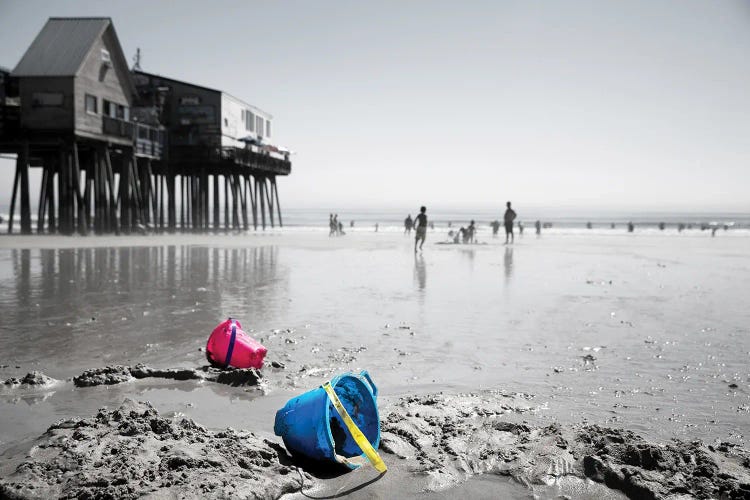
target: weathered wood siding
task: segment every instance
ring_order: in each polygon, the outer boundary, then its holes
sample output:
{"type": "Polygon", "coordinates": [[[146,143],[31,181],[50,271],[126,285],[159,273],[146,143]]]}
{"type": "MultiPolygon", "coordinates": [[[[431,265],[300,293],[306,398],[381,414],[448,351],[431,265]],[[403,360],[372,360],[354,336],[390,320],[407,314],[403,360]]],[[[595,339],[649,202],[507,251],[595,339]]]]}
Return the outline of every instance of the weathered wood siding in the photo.
{"type": "Polygon", "coordinates": [[[169,143],[176,146],[183,145],[212,145],[216,146],[220,145],[221,96],[220,92],[171,80],[164,79],[159,85],[171,88],[167,103],[167,119],[169,131],[169,143]]]}
{"type": "Polygon", "coordinates": [[[73,77],[24,77],[20,79],[21,119],[22,127],[34,130],[61,130],[72,131],[73,126],[74,104],[73,77]],[[39,94],[62,94],[62,104],[58,106],[41,105],[33,98],[39,94]]]}
{"type": "Polygon", "coordinates": [[[114,56],[115,52],[115,40],[111,29],[107,29],[99,39],[95,42],[75,80],[75,131],[88,134],[102,135],[102,123],[103,103],[105,99],[114,103],[131,107],[133,97],[128,89],[126,73],[130,70],[126,67],[121,67],[114,56]],[[93,114],[86,111],[85,106],[85,97],[86,93],[97,97],[97,113],[93,114]],[[110,55],[110,67],[105,70],[103,64],[102,49],[106,49],[110,55]]]}

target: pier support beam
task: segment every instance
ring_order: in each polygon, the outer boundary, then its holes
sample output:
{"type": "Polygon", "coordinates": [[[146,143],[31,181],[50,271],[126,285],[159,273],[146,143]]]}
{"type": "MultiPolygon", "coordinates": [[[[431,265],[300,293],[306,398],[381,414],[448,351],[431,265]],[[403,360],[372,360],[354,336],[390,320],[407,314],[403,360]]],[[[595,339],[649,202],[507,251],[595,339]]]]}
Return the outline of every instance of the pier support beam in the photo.
{"type": "Polygon", "coordinates": [[[272,179],[273,193],[275,193],[277,214],[278,214],[279,227],[283,227],[282,221],[282,217],[281,212],[279,199],[277,185],[275,176],[273,176],[272,179]]]}
{"type": "Polygon", "coordinates": [[[167,170],[167,177],[168,205],[168,229],[170,233],[175,232],[176,228],[176,177],[170,164],[167,170]]]}
{"type": "Polygon", "coordinates": [[[265,203],[266,196],[265,193],[266,182],[265,181],[265,177],[260,177],[256,179],[256,186],[260,186],[260,193],[256,188],[256,196],[260,196],[260,208],[262,224],[262,229],[265,230],[266,228],[265,203]]]}
{"type": "Polygon", "coordinates": [[[29,162],[29,147],[28,142],[24,142],[22,153],[17,161],[20,160],[18,165],[20,168],[21,212],[21,234],[31,234],[31,216],[29,192],[29,180],[28,176],[29,162]]]}
{"type": "Polygon", "coordinates": [[[220,226],[219,213],[220,213],[219,186],[219,174],[214,174],[213,177],[213,227],[214,231],[218,230],[220,226]]]}
{"type": "Polygon", "coordinates": [[[253,223],[254,228],[256,231],[258,226],[257,211],[257,184],[255,184],[255,178],[247,175],[246,180],[247,186],[250,192],[250,198],[252,211],[253,223]]]}

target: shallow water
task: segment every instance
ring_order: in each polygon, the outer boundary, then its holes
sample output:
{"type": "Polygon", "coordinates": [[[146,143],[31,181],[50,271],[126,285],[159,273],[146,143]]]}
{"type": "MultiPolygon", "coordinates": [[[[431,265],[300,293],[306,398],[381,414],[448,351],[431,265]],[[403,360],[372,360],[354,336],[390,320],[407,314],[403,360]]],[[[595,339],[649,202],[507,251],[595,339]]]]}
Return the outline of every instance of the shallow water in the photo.
{"type": "Polygon", "coordinates": [[[750,238],[665,237],[650,235],[524,237],[508,248],[493,240],[487,245],[462,246],[430,244],[440,236],[430,234],[423,253],[415,257],[410,240],[395,234],[356,234],[330,239],[324,235],[276,233],[267,236],[181,237],[74,239],[69,248],[47,248],[58,240],[34,238],[28,249],[0,248],[0,378],[38,371],[63,380],[92,367],[143,362],[157,367],[196,366],[206,363],[200,350],[212,328],[226,316],[235,317],[269,348],[269,359],[283,361],[285,369],[265,369],[268,383],[263,391],[204,384],[138,382],[121,386],[75,389],[69,383],[41,392],[0,391],[0,450],[40,432],[60,417],[91,414],[98,406],[118,404],[125,396],[151,400],[160,410],[182,411],[208,426],[249,428],[271,433],[274,412],[290,395],[314,387],[333,373],[368,368],[386,400],[403,394],[500,388],[535,394],[536,418],[622,426],[659,440],[671,438],[744,441],[750,433],[750,311],[745,303],[750,291],[750,238]]]}

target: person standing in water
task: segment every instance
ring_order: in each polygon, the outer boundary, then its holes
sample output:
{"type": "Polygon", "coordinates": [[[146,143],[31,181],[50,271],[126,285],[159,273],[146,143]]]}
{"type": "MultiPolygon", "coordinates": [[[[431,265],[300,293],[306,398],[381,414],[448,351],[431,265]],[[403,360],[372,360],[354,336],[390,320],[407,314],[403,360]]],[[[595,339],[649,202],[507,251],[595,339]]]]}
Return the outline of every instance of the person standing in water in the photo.
{"type": "Polygon", "coordinates": [[[404,221],[405,233],[403,234],[410,234],[411,231],[413,226],[413,222],[411,217],[410,213],[404,221]]]}
{"type": "Polygon", "coordinates": [[[415,229],[416,233],[414,251],[417,252],[417,243],[419,243],[419,250],[421,251],[425,240],[428,223],[426,213],[426,206],[421,206],[419,215],[416,218],[414,224],[415,229]]]}
{"type": "Polygon", "coordinates": [[[506,235],[506,240],[505,244],[508,244],[509,238],[511,243],[515,242],[514,241],[514,235],[513,231],[514,221],[516,217],[516,213],[511,207],[511,203],[509,200],[506,204],[507,208],[504,215],[504,223],[506,235]]]}
{"type": "Polygon", "coordinates": [[[495,220],[494,221],[490,223],[490,225],[492,229],[492,234],[493,238],[497,238],[497,234],[499,230],[500,225],[499,221],[495,220]]]}
{"type": "Polygon", "coordinates": [[[476,229],[474,220],[471,220],[469,225],[467,229],[467,236],[469,243],[474,243],[475,241],[475,233],[476,229]]]}

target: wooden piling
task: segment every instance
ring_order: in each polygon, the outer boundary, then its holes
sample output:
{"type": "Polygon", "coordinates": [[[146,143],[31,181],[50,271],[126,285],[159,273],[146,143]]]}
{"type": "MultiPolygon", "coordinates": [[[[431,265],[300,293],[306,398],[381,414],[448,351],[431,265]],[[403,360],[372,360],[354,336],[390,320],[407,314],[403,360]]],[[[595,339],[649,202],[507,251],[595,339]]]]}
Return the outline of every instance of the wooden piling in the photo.
{"type": "Polygon", "coordinates": [[[117,216],[118,207],[121,207],[120,199],[115,190],[114,173],[111,158],[111,152],[108,145],[106,146],[104,155],[107,185],[109,194],[109,201],[108,205],[109,209],[109,218],[108,216],[109,227],[105,230],[109,231],[113,231],[117,234],[119,234],[121,227],[120,220],[117,216]]]}
{"type": "MultiPolygon", "coordinates": [[[[268,206],[269,216],[272,228],[275,227],[274,216],[274,209],[273,196],[270,187],[270,181],[269,185],[265,186],[265,189],[268,206]]],[[[264,179],[264,184],[266,184],[266,179],[264,179]]]]}
{"type": "Polygon", "coordinates": [[[79,154],[77,141],[73,140],[73,153],[71,163],[71,186],[74,191],[74,203],[77,210],[77,229],[80,235],[87,235],[87,219],[83,196],[81,192],[80,167],[79,154]]]}
{"type": "Polygon", "coordinates": [[[49,233],[54,233],[57,231],[56,222],[57,220],[55,211],[57,207],[55,201],[54,178],[57,169],[56,158],[50,156],[49,161],[49,174],[47,178],[47,190],[46,188],[48,205],[47,212],[47,218],[48,220],[47,229],[49,233]]]}
{"type": "Polygon", "coordinates": [[[47,165],[43,163],[42,179],[40,186],[40,194],[38,202],[37,223],[37,233],[42,235],[44,228],[44,220],[47,203],[46,194],[48,182],[47,183],[48,171],[47,165]]]}
{"type": "Polygon", "coordinates": [[[213,227],[214,231],[218,231],[219,227],[220,200],[219,199],[219,173],[213,175],[213,227]]]}
{"type": "Polygon", "coordinates": [[[31,234],[31,212],[30,207],[29,184],[28,174],[29,164],[29,146],[28,141],[24,141],[23,146],[20,165],[21,169],[20,171],[21,223],[21,234],[31,234]]]}
{"type": "MultiPolygon", "coordinates": [[[[262,229],[265,230],[266,228],[265,205],[265,177],[259,177],[260,195],[260,208],[262,224],[262,229]]],[[[256,190],[256,196],[258,193],[256,190]]]]}
{"type": "Polygon", "coordinates": [[[229,207],[229,180],[227,175],[225,172],[224,177],[224,225],[226,230],[230,230],[229,207]]]}
{"type": "Polygon", "coordinates": [[[254,230],[257,230],[258,225],[257,212],[257,193],[256,191],[257,187],[257,183],[254,188],[255,178],[249,175],[246,179],[250,193],[250,197],[252,212],[254,230]]]}
{"type": "Polygon", "coordinates": [[[276,201],[276,205],[279,223],[279,227],[283,227],[280,205],[276,180],[276,176],[273,176],[272,178],[273,190],[274,194],[275,192],[276,201]]]}

